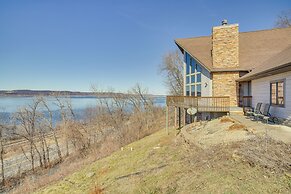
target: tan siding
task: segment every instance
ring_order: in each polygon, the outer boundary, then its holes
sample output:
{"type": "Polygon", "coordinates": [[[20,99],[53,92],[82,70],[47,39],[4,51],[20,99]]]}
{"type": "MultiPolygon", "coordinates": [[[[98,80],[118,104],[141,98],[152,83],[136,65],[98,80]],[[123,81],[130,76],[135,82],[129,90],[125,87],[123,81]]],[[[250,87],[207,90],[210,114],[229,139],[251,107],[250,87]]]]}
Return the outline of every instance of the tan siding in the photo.
{"type": "Polygon", "coordinates": [[[203,67],[202,66],[201,79],[201,96],[212,96],[212,83],[211,76],[210,72],[203,67]]]}
{"type": "Polygon", "coordinates": [[[288,72],[284,73],[266,77],[255,80],[252,81],[252,93],[253,99],[252,97],[252,102],[253,108],[259,102],[266,103],[270,103],[270,82],[273,81],[282,79],[286,79],[285,96],[285,107],[273,107],[272,105],[270,111],[271,115],[278,117],[291,119],[291,71],[288,72]]]}

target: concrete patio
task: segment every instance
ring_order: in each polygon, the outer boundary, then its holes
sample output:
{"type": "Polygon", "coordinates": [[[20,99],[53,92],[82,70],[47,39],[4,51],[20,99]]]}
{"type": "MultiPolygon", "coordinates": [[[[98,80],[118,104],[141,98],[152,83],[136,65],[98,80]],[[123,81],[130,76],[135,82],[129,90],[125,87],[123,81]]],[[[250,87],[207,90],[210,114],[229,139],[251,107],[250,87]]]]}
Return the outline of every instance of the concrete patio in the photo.
{"type": "Polygon", "coordinates": [[[286,126],[282,125],[270,124],[263,123],[259,121],[254,121],[250,119],[249,119],[245,116],[238,114],[230,114],[230,117],[242,124],[246,126],[247,128],[252,129],[255,134],[263,134],[267,133],[268,135],[274,139],[279,141],[283,141],[284,143],[291,144],[291,127],[286,126]]]}

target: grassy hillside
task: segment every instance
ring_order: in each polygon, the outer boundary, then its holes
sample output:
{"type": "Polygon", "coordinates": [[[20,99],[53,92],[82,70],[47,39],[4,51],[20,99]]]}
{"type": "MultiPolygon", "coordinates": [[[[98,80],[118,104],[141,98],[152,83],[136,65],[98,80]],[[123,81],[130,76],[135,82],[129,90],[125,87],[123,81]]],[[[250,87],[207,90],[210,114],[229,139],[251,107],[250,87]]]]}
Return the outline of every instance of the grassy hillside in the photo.
{"type": "Polygon", "coordinates": [[[238,150],[242,147],[249,145],[245,142],[240,142],[228,144],[220,144],[206,148],[202,148],[193,144],[186,143],[184,138],[180,135],[176,136],[176,131],[172,129],[170,135],[168,135],[162,130],[154,134],[131,144],[105,158],[95,162],[85,168],[54,184],[40,190],[36,193],[101,193],[142,193],[291,193],[291,177],[279,168],[270,168],[263,166],[259,163],[255,163],[240,155],[238,150]]]}

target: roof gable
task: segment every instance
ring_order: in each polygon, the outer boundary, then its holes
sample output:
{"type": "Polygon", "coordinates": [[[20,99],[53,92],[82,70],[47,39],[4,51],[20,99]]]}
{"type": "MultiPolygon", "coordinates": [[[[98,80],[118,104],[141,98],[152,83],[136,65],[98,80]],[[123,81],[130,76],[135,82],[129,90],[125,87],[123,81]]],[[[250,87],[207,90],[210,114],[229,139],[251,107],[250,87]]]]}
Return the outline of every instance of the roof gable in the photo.
{"type": "MultiPolygon", "coordinates": [[[[253,69],[261,64],[268,59],[278,54],[285,49],[291,45],[291,27],[287,28],[281,28],[249,32],[243,32],[239,33],[239,68],[236,70],[242,70],[247,71],[253,69]]],[[[204,36],[202,37],[190,38],[176,39],[175,41],[177,45],[194,57],[205,66],[205,67],[211,71],[215,70],[212,65],[212,58],[211,54],[212,46],[212,36],[204,36]]]]}

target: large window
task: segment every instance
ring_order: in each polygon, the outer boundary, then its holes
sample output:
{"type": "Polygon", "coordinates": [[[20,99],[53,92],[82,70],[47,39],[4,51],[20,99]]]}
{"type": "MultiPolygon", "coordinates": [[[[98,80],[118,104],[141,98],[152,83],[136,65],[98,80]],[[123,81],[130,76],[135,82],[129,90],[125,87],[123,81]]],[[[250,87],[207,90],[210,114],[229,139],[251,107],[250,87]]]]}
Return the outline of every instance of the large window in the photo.
{"type": "Polygon", "coordinates": [[[186,72],[186,95],[189,96],[201,96],[201,74],[202,68],[200,64],[193,58],[187,53],[185,53],[186,72]]]}
{"type": "Polygon", "coordinates": [[[190,72],[190,65],[187,64],[190,64],[190,54],[189,56],[186,52],[185,59],[185,61],[187,65],[186,66],[186,74],[189,74],[190,72]]]}
{"type": "Polygon", "coordinates": [[[270,97],[271,105],[277,106],[281,106],[284,107],[285,103],[285,81],[283,80],[279,80],[281,81],[275,81],[270,83],[270,97]]]}

